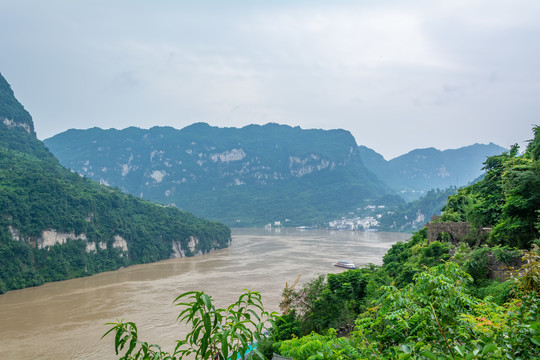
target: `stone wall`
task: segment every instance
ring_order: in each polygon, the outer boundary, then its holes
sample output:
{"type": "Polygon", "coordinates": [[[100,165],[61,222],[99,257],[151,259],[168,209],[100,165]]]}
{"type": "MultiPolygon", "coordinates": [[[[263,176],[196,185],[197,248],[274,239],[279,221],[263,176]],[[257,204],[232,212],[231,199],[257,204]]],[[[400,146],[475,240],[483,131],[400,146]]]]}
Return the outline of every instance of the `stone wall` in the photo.
{"type": "Polygon", "coordinates": [[[451,235],[453,244],[457,244],[458,238],[464,236],[468,234],[470,229],[470,222],[428,222],[427,225],[427,241],[428,245],[432,242],[437,240],[437,238],[441,233],[445,232],[451,235]]]}

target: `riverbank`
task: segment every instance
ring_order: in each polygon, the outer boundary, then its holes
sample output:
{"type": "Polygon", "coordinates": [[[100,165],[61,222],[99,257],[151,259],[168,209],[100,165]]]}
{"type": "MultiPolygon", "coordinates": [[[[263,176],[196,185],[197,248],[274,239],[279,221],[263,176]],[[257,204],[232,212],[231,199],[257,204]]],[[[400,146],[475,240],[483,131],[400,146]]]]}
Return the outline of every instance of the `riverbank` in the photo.
{"type": "Polygon", "coordinates": [[[104,324],[121,318],[136,322],[145,340],[170,346],[166,350],[172,350],[175,341],[185,333],[175,322],[179,310],[172,305],[172,300],[181,293],[192,290],[204,290],[214,297],[218,306],[229,304],[237,298],[244,288],[261,292],[265,306],[268,310],[278,311],[285,282],[291,283],[301,273],[301,282],[307,281],[319,274],[344,271],[333,266],[337,259],[347,257],[358,265],[369,263],[381,263],[383,255],[394,242],[408,239],[410,234],[392,233],[366,233],[320,230],[300,231],[293,229],[283,229],[279,232],[269,232],[262,229],[232,229],[233,240],[230,247],[197,257],[172,259],[150,264],[136,265],[112,272],[103,273],[88,277],[46,284],[38,287],[12,291],[0,296],[0,358],[79,359],[115,359],[111,337],[99,340],[107,328],[104,324]]]}

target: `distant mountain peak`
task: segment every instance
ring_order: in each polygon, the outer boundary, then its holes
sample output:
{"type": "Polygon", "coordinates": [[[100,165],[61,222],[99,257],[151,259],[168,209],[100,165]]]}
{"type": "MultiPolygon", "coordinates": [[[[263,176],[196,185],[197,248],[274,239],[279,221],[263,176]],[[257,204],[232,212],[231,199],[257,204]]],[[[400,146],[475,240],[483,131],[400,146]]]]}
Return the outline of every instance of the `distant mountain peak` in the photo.
{"type": "Polygon", "coordinates": [[[407,200],[417,199],[431,189],[437,188],[445,189],[451,186],[466,185],[483,174],[483,164],[488,157],[498,154],[507,150],[491,142],[487,144],[475,144],[455,149],[440,150],[433,147],[412,150],[405,154],[387,161],[381,155],[370,149],[362,146],[359,147],[361,158],[367,168],[374,173],[407,200]]]}

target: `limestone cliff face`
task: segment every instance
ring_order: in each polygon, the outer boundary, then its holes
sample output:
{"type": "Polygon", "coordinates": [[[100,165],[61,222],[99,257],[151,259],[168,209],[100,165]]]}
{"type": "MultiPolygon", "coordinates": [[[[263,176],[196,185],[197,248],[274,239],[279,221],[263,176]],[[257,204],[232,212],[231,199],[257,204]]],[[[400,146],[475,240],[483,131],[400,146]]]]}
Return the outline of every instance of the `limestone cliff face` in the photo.
{"type": "Polygon", "coordinates": [[[107,247],[106,243],[102,242],[98,242],[96,247],[96,242],[87,242],[86,247],[86,252],[89,253],[96,253],[97,251],[98,246],[100,250],[105,250],[107,247]]]}
{"type": "Polygon", "coordinates": [[[128,249],[128,248],[126,240],[119,235],[115,235],[114,237],[113,248],[117,248],[122,250],[122,251],[127,253],[128,249]]]}
{"type": "MultiPolygon", "coordinates": [[[[77,235],[73,232],[60,232],[53,229],[49,229],[42,231],[41,237],[34,241],[31,239],[22,237],[18,229],[8,225],[8,229],[13,239],[19,241],[34,242],[38,249],[45,249],[58,244],[64,244],[71,240],[82,240],[86,241],[86,253],[96,253],[98,248],[102,250],[107,249],[107,243],[104,241],[98,241],[96,242],[88,240],[86,234],[82,233],[77,235]]],[[[114,235],[112,244],[112,248],[121,250],[120,256],[127,255],[129,249],[126,241],[121,235],[114,235]]]]}
{"type": "Polygon", "coordinates": [[[5,126],[9,129],[13,129],[18,127],[22,128],[29,134],[31,134],[32,130],[30,125],[26,123],[20,122],[16,122],[15,120],[6,118],[7,117],[0,117],[0,119],[5,126]]]}
{"type": "MultiPolygon", "coordinates": [[[[161,191],[165,197],[173,197],[184,186],[194,185],[204,187],[232,187],[246,185],[259,185],[278,184],[292,178],[301,178],[318,172],[332,170],[346,165],[351,161],[356,145],[351,135],[344,131],[327,131],[324,138],[326,143],[332,143],[333,150],[324,149],[324,143],[312,143],[316,140],[310,138],[309,131],[282,126],[292,132],[290,139],[282,138],[272,139],[272,144],[263,144],[270,139],[264,139],[264,132],[259,139],[252,137],[247,129],[235,129],[241,134],[227,140],[227,129],[223,129],[223,136],[214,133],[212,138],[201,139],[198,135],[187,138],[184,130],[176,130],[168,128],[154,128],[147,130],[130,128],[121,131],[94,129],[81,132],[72,130],[46,140],[46,144],[58,155],[61,161],[82,175],[90,177],[104,183],[117,185],[118,180],[122,180],[121,188],[131,192],[138,188],[145,194],[161,191]],[[72,144],[65,143],[76,138],[76,142],[72,144]],[[80,153],[89,154],[81,158],[80,153]]],[[[196,128],[207,129],[200,124],[196,128]]],[[[266,126],[270,131],[274,126],[266,126]]]]}
{"type": "Polygon", "coordinates": [[[38,239],[37,244],[40,249],[52,246],[56,244],[63,244],[67,241],[71,239],[72,240],[78,240],[78,239],[87,241],[86,234],[80,234],[76,236],[74,232],[66,233],[59,232],[53,229],[49,229],[43,231],[40,239],[38,239]]]}
{"type": "Polygon", "coordinates": [[[203,254],[201,250],[196,251],[199,245],[199,239],[192,236],[188,239],[186,247],[182,247],[182,241],[172,241],[172,250],[171,258],[175,258],[184,257],[188,254],[193,255],[198,255],[203,254]]]}
{"type": "MultiPolygon", "coordinates": [[[[103,250],[108,249],[107,242],[101,241],[96,242],[88,240],[86,234],[82,233],[77,235],[73,232],[60,232],[53,229],[48,229],[43,231],[41,237],[37,239],[36,244],[39,249],[45,249],[58,244],[64,244],[69,241],[74,240],[82,240],[86,241],[86,253],[96,253],[98,249],[103,250]]],[[[204,253],[200,246],[200,241],[198,237],[190,236],[183,246],[181,241],[172,241],[172,245],[171,258],[177,258],[189,256],[200,255],[204,253]]],[[[121,235],[114,235],[112,244],[112,248],[121,250],[120,256],[127,256],[129,250],[127,241],[121,235]]],[[[19,231],[10,225],[8,228],[14,240],[31,242],[31,239],[22,238],[19,231]]],[[[205,252],[212,251],[223,246],[217,243],[205,252]]]]}
{"type": "Polygon", "coordinates": [[[178,240],[172,241],[172,249],[171,258],[179,258],[188,256],[201,255],[208,252],[223,248],[223,246],[217,242],[214,242],[209,248],[203,249],[201,246],[199,238],[193,236],[188,237],[185,241],[180,241],[178,240]]]}

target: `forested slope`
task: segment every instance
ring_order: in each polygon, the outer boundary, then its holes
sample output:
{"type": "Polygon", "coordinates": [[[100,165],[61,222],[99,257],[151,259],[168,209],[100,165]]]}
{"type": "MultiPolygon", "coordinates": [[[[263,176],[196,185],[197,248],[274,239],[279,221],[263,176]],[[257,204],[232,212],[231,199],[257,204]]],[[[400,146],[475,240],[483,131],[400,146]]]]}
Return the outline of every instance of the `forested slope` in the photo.
{"type": "Polygon", "coordinates": [[[228,246],[231,240],[229,229],[221,224],[204,220],[172,207],[165,207],[141,200],[115,189],[100,185],[63,167],[36,137],[31,116],[16,99],[7,81],[0,74],[0,292],[91,274],[133,264],[156,261],[174,256],[189,256],[228,246]]]}

